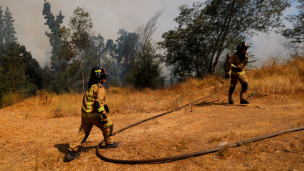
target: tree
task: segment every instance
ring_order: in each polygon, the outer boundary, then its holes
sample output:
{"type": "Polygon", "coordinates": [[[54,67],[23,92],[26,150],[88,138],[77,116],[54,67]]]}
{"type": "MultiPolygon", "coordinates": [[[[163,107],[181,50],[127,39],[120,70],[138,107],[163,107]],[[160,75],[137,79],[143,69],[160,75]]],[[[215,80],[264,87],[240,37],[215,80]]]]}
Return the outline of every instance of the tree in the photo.
{"type": "Polygon", "coordinates": [[[139,49],[140,46],[139,41],[139,35],[134,32],[129,32],[123,29],[120,29],[119,32],[116,33],[120,35],[120,36],[116,41],[115,46],[116,44],[115,53],[116,54],[115,58],[117,61],[117,66],[121,67],[120,68],[120,73],[119,75],[122,80],[124,80],[124,78],[126,75],[126,74],[130,73],[130,69],[134,67],[136,59],[136,54],[139,49]]]}
{"type": "Polygon", "coordinates": [[[285,37],[286,38],[280,39],[278,41],[283,48],[280,48],[279,54],[280,53],[285,57],[289,57],[293,58],[295,57],[299,57],[303,55],[303,46],[302,49],[300,45],[303,43],[298,43],[295,41],[291,39],[291,40],[285,37]]]}
{"type": "Polygon", "coordinates": [[[155,15],[149,19],[147,23],[138,27],[133,35],[133,42],[135,47],[138,39],[139,46],[136,50],[134,58],[134,66],[130,69],[130,73],[128,76],[128,82],[132,84],[138,88],[143,88],[147,87],[151,88],[155,88],[163,85],[164,78],[160,77],[160,62],[156,59],[158,59],[160,55],[156,53],[157,49],[156,46],[153,46],[152,37],[153,34],[157,28],[157,20],[162,13],[164,9],[157,11],[155,15]]]}
{"type": "Polygon", "coordinates": [[[99,63],[98,64],[100,68],[100,63],[102,58],[103,60],[105,53],[106,55],[107,50],[104,43],[104,39],[103,36],[101,36],[98,32],[98,36],[94,36],[93,41],[93,45],[96,49],[98,52],[98,56],[99,60],[98,58],[99,63]]]}
{"type": "Polygon", "coordinates": [[[287,20],[292,23],[293,27],[293,28],[286,29],[282,30],[282,35],[288,39],[290,39],[295,43],[302,43],[304,40],[304,0],[298,0],[299,4],[300,3],[302,4],[298,6],[295,8],[299,9],[299,14],[295,15],[290,15],[286,17],[287,20]]]}
{"type": "Polygon", "coordinates": [[[118,54],[117,58],[118,64],[122,63],[123,66],[128,68],[134,65],[135,61],[136,51],[138,50],[139,46],[139,35],[134,32],[135,33],[125,31],[124,29],[120,29],[119,32],[116,33],[121,35],[120,36],[116,41],[116,51],[114,51],[118,54]]]}
{"type": "Polygon", "coordinates": [[[4,33],[3,29],[4,29],[3,12],[1,5],[0,7],[0,63],[3,62],[3,56],[2,58],[3,54],[3,51],[5,46],[4,41],[4,33]]]}
{"type": "Polygon", "coordinates": [[[72,35],[71,39],[74,46],[74,52],[77,56],[78,64],[80,66],[81,70],[83,87],[82,90],[84,94],[85,90],[85,79],[84,81],[85,75],[85,64],[87,61],[86,55],[85,53],[85,49],[91,46],[91,41],[93,37],[92,31],[93,25],[93,23],[91,17],[87,11],[83,8],[77,7],[74,11],[69,23],[70,27],[71,27],[72,35]]]}
{"type": "Polygon", "coordinates": [[[60,51],[60,49],[62,41],[60,36],[59,35],[60,26],[63,22],[63,20],[65,16],[62,15],[61,11],[58,13],[60,14],[55,17],[51,12],[51,4],[45,0],[44,5],[44,7],[42,13],[46,21],[45,25],[48,25],[50,30],[51,30],[51,33],[45,32],[45,35],[50,38],[49,39],[50,43],[52,47],[51,66],[51,68],[55,70],[56,71],[58,71],[61,63],[67,61],[61,61],[61,60],[57,58],[57,54],[56,52],[60,51]]]}
{"type": "Polygon", "coordinates": [[[164,41],[157,43],[163,48],[167,50],[166,55],[161,58],[168,65],[173,66],[173,72],[176,77],[185,77],[185,75],[193,75],[197,77],[201,77],[207,74],[215,74],[218,65],[219,59],[225,50],[235,46],[238,42],[235,40],[241,40],[248,38],[261,32],[265,33],[269,32],[272,28],[279,28],[283,26],[281,18],[283,10],[290,6],[289,1],[287,0],[278,0],[274,1],[268,0],[253,1],[249,0],[208,0],[204,3],[193,4],[192,8],[185,5],[179,6],[180,14],[175,19],[179,26],[174,30],[170,30],[163,34],[164,41]]]}
{"type": "Polygon", "coordinates": [[[2,66],[3,67],[2,74],[1,88],[3,92],[12,91],[16,91],[22,88],[28,89],[30,85],[29,81],[27,80],[26,73],[27,65],[25,61],[24,62],[24,58],[31,58],[31,53],[27,52],[25,46],[20,46],[18,43],[14,42],[9,42],[6,46],[4,53],[4,62],[2,66]]]}
{"type": "Polygon", "coordinates": [[[18,39],[15,36],[16,33],[14,29],[13,23],[15,20],[13,18],[11,13],[10,12],[8,7],[7,6],[5,13],[3,21],[4,21],[4,26],[3,30],[5,43],[8,44],[10,42],[16,41],[18,39]]]}
{"type": "Polygon", "coordinates": [[[100,58],[103,56],[104,50],[103,38],[100,34],[96,37],[92,31],[93,23],[90,14],[83,8],[78,7],[74,11],[69,23],[69,27],[62,26],[57,30],[57,34],[60,39],[60,45],[52,51],[56,54],[57,67],[57,71],[61,72],[56,72],[58,80],[55,84],[54,89],[58,94],[63,91],[69,92],[74,89],[75,90],[80,89],[83,93],[85,90],[86,77],[89,77],[91,68],[95,66],[98,63],[100,63],[100,58]],[[81,81],[81,86],[79,87],[80,83],[81,81]]]}
{"type": "Polygon", "coordinates": [[[117,47],[115,43],[114,45],[114,41],[112,39],[108,39],[106,45],[107,52],[109,53],[112,59],[112,63],[114,68],[114,79],[115,77],[114,83],[117,84],[118,84],[118,81],[116,73],[117,71],[117,64],[115,67],[115,60],[114,60],[116,52],[117,52],[117,47]]]}
{"type": "Polygon", "coordinates": [[[117,54],[116,59],[118,64],[119,64],[124,61],[124,47],[125,43],[128,38],[128,33],[127,31],[123,29],[118,29],[120,30],[116,33],[119,35],[120,35],[117,39],[115,45],[113,41],[114,40],[109,39],[107,43],[107,49],[108,49],[110,54],[116,53],[117,54]]]}
{"type": "Polygon", "coordinates": [[[2,44],[4,39],[4,35],[3,30],[4,27],[3,14],[2,6],[0,6],[0,44],[2,44]]]}
{"type": "Polygon", "coordinates": [[[128,78],[134,80],[130,80],[130,82],[134,81],[133,83],[135,87],[139,88],[143,88],[147,87],[152,88],[162,87],[163,86],[164,78],[160,76],[160,72],[161,68],[160,67],[160,62],[155,58],[157,58],[156,49],[152,47],[152,44],[146,44],[145,49],[144,51],[140,51],[137,55],[138,59],[135,63],[135,66],[131,69],[132,73],[131,77],[128,78]]]}
{"type": "MultiPolygon", "coordinates": [[[[66,76],[68,63],[69,62],[67,58],[70,58],[70,55],[66,58],[65,55],[65,51],[69,49],[65,48],[68,45],[62,45],[62,38],[60,38],[64,35],[60,35],[60,28],[62,23],[65,16],[63,16],[61,10],[57,16],[55,16],[51,11],[51,4],[45,0],[44,1],[44,5],[42,13],[46,22],[43,24],[47,25],[50,30],[50,32],[45,32],[45,35],[49,38],[50,44],[52,47],[51,55],[50,58],[51,60],[49,68],[45,71],[49,74],[47,78],[52,77],[51,85],[50,86],[55,93],[67,92],[69,91],[67,85],[67,74],[66,76]],[[60,49],[63,47],[64,49],[60,49]]],[[[47,88],[46,85],[45,88],[47,88]]]]}

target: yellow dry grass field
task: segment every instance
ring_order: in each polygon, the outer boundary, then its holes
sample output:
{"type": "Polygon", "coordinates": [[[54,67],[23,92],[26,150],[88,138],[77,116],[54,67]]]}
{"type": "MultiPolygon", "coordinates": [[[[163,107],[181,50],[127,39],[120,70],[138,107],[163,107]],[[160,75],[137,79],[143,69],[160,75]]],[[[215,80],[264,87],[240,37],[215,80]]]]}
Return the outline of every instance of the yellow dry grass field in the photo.
{"type": "MultiPolygon", "coordinates": [[[[240,84],[236,88],[234,95],[235,105],[227,105],[229,85],[219,78],[211,77],[202,80],[190,79],[184,83],[178,84],[173,87],[155,90],[145,89],[140,91],[135,89],[114,87],[108,88],[106,102],[111,109],[109,117],[114,124],[114,131],[118,130],[139,121],[176,108],[217,91],[224,82],[221,92],[180,110],[146,122],[115,135],[113,140],[122,143],[117,149],[101,149],[100,152],[109,158],[130,160],[137,159],[146,159],[164,157],[199,151],[215,147],[224,140],[230,144],[283,130],[304,126],[304,58],[297,58],[284,63],[267,62],[261,69],[255,69],[247,72],[249,86],[248,95],[249,105],[239,105],[240,84]]],[[[61,95],[51,94],[41,91],[36,96],[27,99],[19,103],[0,110],[0,170],[139,170],[277,170],[304,170],[304,131],[292,132],[234,148],[227,147],[215,153],[199,156],[171,162],[133,165],[118,164],[102,161],[95,155],[96,147],[103,138],[102,134],[95,126],[81,151],[81,157],[68,163],[64,163],[63,159],[70,143],[78,131],[80,124],[80,110],[82,98],[82,94],[67,94],[61,95]]]]}

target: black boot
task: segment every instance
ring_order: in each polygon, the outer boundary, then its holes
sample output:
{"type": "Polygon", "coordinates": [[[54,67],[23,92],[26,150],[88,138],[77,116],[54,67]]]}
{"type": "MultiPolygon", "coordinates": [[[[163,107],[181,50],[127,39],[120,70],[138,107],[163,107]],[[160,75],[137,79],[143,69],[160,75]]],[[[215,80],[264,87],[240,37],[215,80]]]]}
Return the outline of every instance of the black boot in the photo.
{"type": "Polygon", "coordinates": [[[229,104],[234,104],[234,101],[233,100],[229,100],[229,104]]]}
{"type": "Polygon", "coordinates": [[[68,152],[67,152],[64,160],[65,162],[69,162],[79,157],[80,155],[80,153],[78,152],[76,152],[68,150],[68,152]]]}
{"type": "Polygon", "coordinates": [[[246,100],[242,100],[241,99],[240,104],[248,104],[250,103],[246,100]]]}
{"type": "Polygon", "coordinates": [[[105,148],[117,148],[118,147],[120,143],[118,142],[113,142],[113,144],[107,145],[105,145],[105,148]]]}

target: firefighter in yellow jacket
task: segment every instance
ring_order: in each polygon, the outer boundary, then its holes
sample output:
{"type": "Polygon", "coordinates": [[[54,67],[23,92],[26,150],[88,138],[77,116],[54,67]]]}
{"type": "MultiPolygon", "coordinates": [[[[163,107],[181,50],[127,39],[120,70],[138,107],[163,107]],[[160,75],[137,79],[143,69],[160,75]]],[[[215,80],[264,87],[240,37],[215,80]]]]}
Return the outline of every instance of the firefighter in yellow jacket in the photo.
{"type": "Polygon", "coordinates": [[[87,90],[83,98],[81,113],[82,113],[81,119],[82,119],[78,134],[77,135],[69,146],[69,149],[65,157],[65,161],[68,162],[75,159],[80,156],[78,149],[86,140],[94,124],[102,131],[105,141],[105,148],[117,148],[120,143],[118,142],[113,142],[112,138],[113,126],[112,122],[108,119],[107,114],[109,111],[107,106],[105,103],[105,99],[106,93],[105,89],[102,84],[106,82],[106,72],[104,68],[100,67],[94,67],[91,71],[91,75],[87,90]]]}
{"type": "Polygon", "coordinates": [[[232,98],[232,95],[235,89],[235,87],[238,81],[240,81],[241,85],[240,102],[242,104],[248,104],[250,103],[246,100],[247,96],[248,82],[245,73],[246,66],[248,62],[248,56],[246,53],[248,48],[250,47],[246,41],[242,41],[236,48],[237,52],[231,56],[227,55],[227,59],[225,65],[225,76],[227,80],[230,76],[231,77],[229,93],[228,94],[228,100],[229,104],[234,104],[234,102],[232,98]]]}

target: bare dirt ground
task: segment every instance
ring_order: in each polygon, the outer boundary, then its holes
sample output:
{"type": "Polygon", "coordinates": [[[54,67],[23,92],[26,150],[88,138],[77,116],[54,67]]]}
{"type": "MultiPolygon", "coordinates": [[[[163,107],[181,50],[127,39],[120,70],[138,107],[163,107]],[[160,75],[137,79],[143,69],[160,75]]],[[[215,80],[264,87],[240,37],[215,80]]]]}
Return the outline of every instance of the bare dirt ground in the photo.
{"type": "MultiPolygon", "coordinates": [[[[62,161],[69,144],[77,133],[81,121],[80,117],[41,119],[27,117],[22,108],[12,106],[0,110],[0,170],[286,170],[297,171],[304,170],[304,131],[293,132],[234,148],[224,151],[176,161],[164,163],[133,165],[114,164],[100,160],[95,153],[95,147],[103,138],[100,130],[94,127],[86,143],[79,158],[68,163],[62,161]]],[[[235,105],[227,105],[227,95],[220,94],[197,103],[191,107],[185,108],[181,110],[144,123],[124,131],[114,136],[114,140],[122,143],[117,149],[101,149],[101,153],[110,158],[121,159],[144,159],[164,157],[198,151],[216,147],[220,143],[227,140],[230,144],[263,135],[283,130],[304,126],[304,102],[303,95],[290,97],[276,95],[258,98],[248,98],[251,104],[247,105],[239,105],[238,95],[234,94],[235,105]]],[[[110,119],[114,122],[114,132],[134,123],[161,113],[152,113],[135,113],[110,115],[110,119]]]]}

